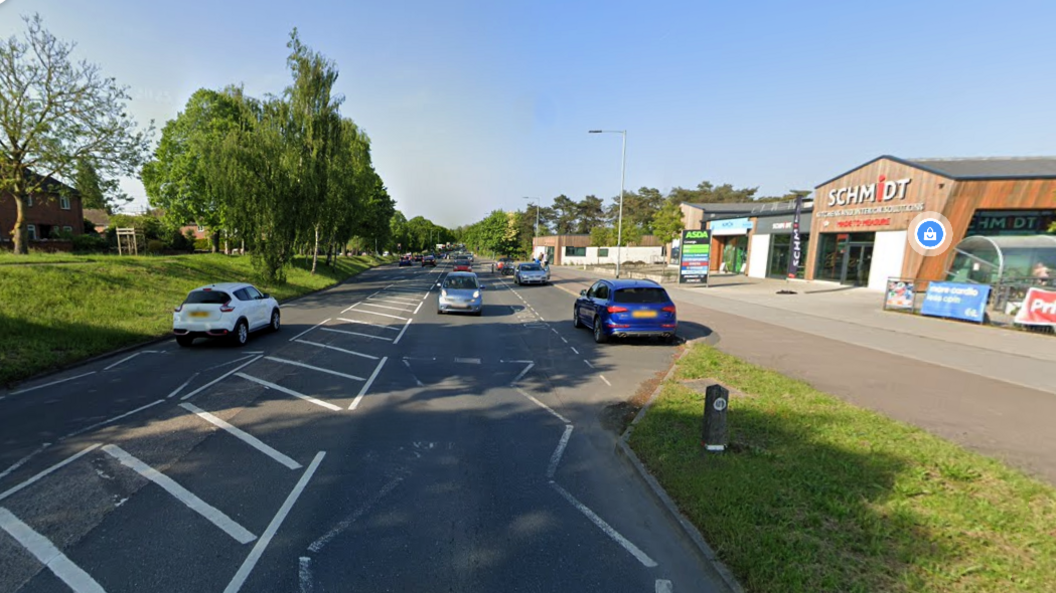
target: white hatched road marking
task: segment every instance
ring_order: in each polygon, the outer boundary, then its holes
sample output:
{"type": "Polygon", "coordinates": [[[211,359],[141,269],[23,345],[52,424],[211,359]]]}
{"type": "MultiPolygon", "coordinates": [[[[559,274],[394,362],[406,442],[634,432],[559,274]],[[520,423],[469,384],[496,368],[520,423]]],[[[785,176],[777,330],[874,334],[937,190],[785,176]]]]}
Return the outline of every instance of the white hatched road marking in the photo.
{"type": "Polygon", "coordinates": [[[372,360],[378,360],[378,357],[353,351],[329,345],[320,343],[303,340],[297,340],[298,343],[309,345],[332,350],[372,360]]]}
{"type": "Polygon", "coordinates": [[[197,512],[240,543],[244,544],[255,540],[256,536],[247,530],[218,509],[210,505],[170,478],[115,445],[104,445],[102,450],[115,458],[123,465],[132,469],[148,480],[159,486],[188,507],[197,512]]]}
{"type": "Polygon", "coordinates": [[[554,452],[547,470],[547,479],[553,479],[568,442],[573,431],[573,425],[566,423],[563,435],[562,436],[557,447],[554,452]]]}
{"type": "Polygon", "coordinates": [[[455,358],[454,361],[455,363],[474,364],[481,364],[481,358],[455,358]]]}
{"type": "Polygon", "coordinates": [[[408,318],[405,323],[402,329],[396,338],[393,343],[394,345],[399,343],[412,321],[413,318],[408,318]]]}
{"type": "Polygon", "coordinates": [[[604,377],[604,375],[600,375],[599,373],[599,378],[607,385],[610,387],[612,387],[612,385],[609,381],[609,380],[604,377]]]}
{"type": "Polygon", "coordinates": [[[416,301],[413,299],[411,299],[400,296],[386,295],[382,297],[372,297],[367,299],[368,301],[375,300],[385,302],[389,301],[411,305],[413,305],[416,301]]]}
{"type": "Polygon", "coordinates": [[[108,366],[103,369],[104,371],[109,370],[118,366],[125,362],[131,360],[144,353],[145,352],[136,352],[127,357],[116,362],[108,366]]]}
{"type": "Polygon", "coordinates": [[[97,448],[101,445],[97,443],[89,446],[77,453],[49,467],[23,482],[7,490],[0,494],[0,502],[61,468],[69,464],[97,448]]]}
{"type": "Polygon", "coordinates": [[[571,424],[571,421],[547,405],[536,398],[520,387],[515,387],[516,390],[522,395],[553,415],[566,424],[571,424]]]}
{"type": "Polygon", "coordinates": [[[595,368],[593,364],[588,360],[584,359],[583,362],[592,369],[594,369],[595,368]]]}
{"type": "Polygon", "coordinates": [[[655,593],[673,593],[673,585],[671,581],[662,579],[657,579],[655,582],[655,593]]]}
{"type": "Polygon", "coordinates": [[[23,389],[11,392],[11,395],[15,395],[25,393],[44,388],[85,377],[97,373],[95,371],[85,373],[51,382],[41,385],[23,389]]]}
{"type": "Polygon", "coordinates": [[[269,356],[266,357],[266,359],[284,364],[306,368],[312,370],[363,382],[364,378],[349,374],[339,372],[324,368],[314,366],[299,362],[281,358],[269,356]]]}
{"type": "Polygon", "coordinates": [[[104,589],[86,572],[75,564],[58,549],[52,542],[20,520],[5,508],[0,508],[0,527],[10,535],[24,547],[57,577],[76,593],[105,593],[104,589]]]}
{"type": "Polygon", "coordinates": [[[204,371],[208,371],[217,369],[226,366],[237,363],[252,357],[255,354],[263,354],[263,352],[255,352],[255,353],[246,355],[236,359],[218,364],[210,367],[205,368],[204,371]]]}
{"type": "Polygon", "coordinates": [[[189,379],[182,384],[169,394],[167,395],[165,399],[168,399],[173,397],[179,393],[196,378],[199,374],[199,372],[195,372],[189,379]]]}
{"type": "Polygon", "coordinates": [[[130,411],[108,419],[96,423],[68,434],[63,438],[68,438],[82,434],[89,431],[106,425],[146,409],[165,402],[165,399],[160,399],[130,411]]]}
{"type": "Polygon", "coordinates": [[[399,320],[402,321],[407,321],[407,318],[380,312],[368,310],[361,309],[357,309],[358,312],[366,314],[370,314],[399,320]]]}
{"type": "Polygon", "coordinates": [[[235,374],[242,378],[258,384],[270,389],[273,389],[333,411],[342,411],[340,407],[307,395],[295,391],[265,380],[242,373],[235,374]]]}
{"type": "Polygon", "coordinates": [[[254,358],[231,370],[226,373],[193,391],[181,397],[181,401],[184,401],[190,398],[217,383],[225,379],[236,372],[237,372],[263,357],[258,355],[254,358]]]}
{"type": "Polygon", "coordinates": [[[302,336],[319,327],[329,322],[332,318],[328,318],[323,321],[308,329],[298,334],[289,340],[291,342],[296,340],[302,336]]]}
{"type": "Polygon", "coordinates": [[[319,329],[322,331],[362,337],[387,341],[393,341],[393,339],[359,332],[329,328],[324,327],[319,329]]]}
{"type": "Polygon", "coordinates": [[[292,470],[299,469],[301,465],[289,457],[273,448],[251,435],[210,413],[189,403],[182,403],[181,407],[197,415],[206,421],[220,428],[258,450],[274,460],[292,470]]]}
{"type": "Polygon", "coordinates": [[[559,485],[551,480],[550,485],[563,497],[607,535],[635,557],[640,563],[649,568],[656,567],[657,563],[631,542],[624,537],[590,509],[559,485]]]}
{"type": "MultiPolygon", "coordinates": [[[[374,303],[365,302],[361,305],[366,306],[375,307],[381,309],[391,310],[401,312],[405,312],[409,309],[411,305],[408,305],[404,307],[390,307],[392,306],[374,304],[374,303]]],[[[359,311],[364,311],[360,307],[359,311]]]]}
{"type": "Polygon", "coordinates": [[[353,511],[351,515],[340,522],[325,534],[314,541],[308,546],[308,550],[314,553],[318,553],[331,541],[339,534],[347,529],[366,513],[397,486],[403,481],[404,476],[400,475],[395,477],[382,487],[380,491],[376,493],[359,507],[353,511]]]}
{"type": "Polygon", "coordinates": [[[527,367],[521,371],[511,383],[511,384],[515,384],[521,379],[534,367],[534,363],[528,363],[527,367]]]}
{"type": "Polygon", "coordinates": [[[299,557],[298,577],[299,581],[299,593],[311,593],[314,589],[314,581],[311,569],[311,557],[299,557]]]}
{"type": "Polygon", "coordinates": [[[388,325],[384,325],[370,322],[366,321],[349,319],[345,318],[338,318],[339,321],[350,323],[366,325],[399,332],[401,328],[388,325]]]}
{"type": "Polygon", "coordinates": [[[412,315],[416,315],[419,311],[424,303],[425,298],[423,296],[422,302],[419,302],[412,315]]]}
{"type": "Polygon", "coordinates": [[[24,457],[17,461],[5,470],[0,473],[0,480],[15,471],[34,457],[52,445],[48,441],[24,457]]]}
{"type": "Polygon", "coordinates": [[[387,360],[387,357],[383,357],[367,381],[349,407],[350,410],[355,409],[374,382],[387,360]]]}
{"type": "Polygon", "coordinates": [[[571,347],[572,351],[576,354],[580,354],[578,350],[574,347],[571,347]]]}

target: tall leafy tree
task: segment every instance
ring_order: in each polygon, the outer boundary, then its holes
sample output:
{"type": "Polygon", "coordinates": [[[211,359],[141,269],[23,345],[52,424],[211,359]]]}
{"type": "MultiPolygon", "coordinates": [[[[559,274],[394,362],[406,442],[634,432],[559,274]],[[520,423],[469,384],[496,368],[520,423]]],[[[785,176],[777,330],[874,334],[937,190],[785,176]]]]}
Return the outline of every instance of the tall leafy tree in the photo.
{"type": "Polygon", "coordinates": [[[81,198],[83,207],[87,209],[95,209],[104,210],[109,214],[114,214],[117,206],[121,204],[126,204],[133,199],[121,190],[117,179],[103,179],[99,174],[97,168],[92,162],[92,158],[83,158],[77,164],[74,186],[81,198]]]}
{"type": "Polygon", "coordinates": [[[679,201],[668,200],[659,211],[655,214],[651,223],[652,231],[661,244],[666,244],[671,242],[675,238],[680,236],[684,226],[684,220],[679,201]]]}
{"type": "Polygon", "coordinates": [[[604,205],[602,200],[593,195],[587,195],[584,199],[577,203],[577,227],[575,232],[578,234],[590,234],[594,228],[606,224],[606,214],[604,209],[604,205]]]}
{"type": "Polygon", "coordinates": [[[554,227],[554,231],[560,235],[574,233],[577,228],[578,207],[575,202],[563,194],[554,198],[552,208],[555,214],[554,227]]]}
{"type": "Polygon", "coordinates": [[[148,153],[153,126],[142,132],[127,112],[128,90],[103,74],[99,66],[84,61],[73,62],[74,44],[59,40],[46,29],[40,15],[23,18],[27,28],[21,37],[15,35],[0,43],[0,190],[13,196],[16,207],[16,222],[11,232],[15,255],[28,253],[25,211],[29,195],[44,199],[47,194],[58,190],[54,179],[73,184],[79,162],[90,160],[99,176],[106,178],[135,175],[148,153]]]}

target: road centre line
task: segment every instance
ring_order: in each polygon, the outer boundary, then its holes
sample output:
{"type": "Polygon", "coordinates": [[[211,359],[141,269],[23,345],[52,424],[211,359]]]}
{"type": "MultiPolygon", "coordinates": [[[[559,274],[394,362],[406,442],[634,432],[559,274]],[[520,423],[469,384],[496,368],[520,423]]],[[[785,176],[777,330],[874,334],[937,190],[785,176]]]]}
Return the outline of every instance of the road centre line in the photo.
{"type": "Polygon", "coordinates": [[[12,392],[10,395],[16,395],[44,388],[81,378],[97,373],[96,370],[81,374],[41,385],[23,389],[12,392]]]}
{"type": "Polygon", "coordinates": [[[42,445],[24,457],[17,461],[5,470],[0,473],[0,480],[13,472],[37,455],[50,447],[52,443],[47,442],[42,445]]]}
{"type": "Polygon", "coordinates": [[[298,334],[288,341],[294,341],[302,336],[319,327],[331,321],[331,318],[328,318],[323,321],[308,329],[298,334]]]}
{"type": "Polygon", "coordinates": [[[199,388],[181,397],[181,401],[185,401],[204,390],[219,382],[240,370],[262,358],[263,357],[259,355],[254,358],[220,376],[199,388]]]}
{"type": "Polygon", "coordinates": [[[97,443],[89,446],[77,453],[49,467],[23,482],[7,490],[0,494],[0,502],[45,477],[51,473],[60,469],[99,447],[101,445],[97,443]]]}
{"type": "MultiPolygon", "coordinates": [[[[376,307],[376,308],[396,311],[405,313],[411,305],[407,305],[403,307],[393,307],[385,305],[381,305],[370,303],[360,303],[364,306],[376,307]]],[[[363,311],[363,309],[361,308],[358,310],[363,311]]]]}
{"type": "Polygon", "coordinates": [[[559,443],[552,456],[547,471],[547,478],[551,480],[553,479],[568,442],[573,431],[573,425],[566,423],[564,431],[559,443]]]}
{"type": "Polygon", "coordinates": [[[393,343],[394,345],[399,343],[412,321],[413,318],[407,318],[404,326],[396,338],[393,343]]]}
{"type": "Polygon", "coordinates": [[[349,350],[325,344],[303,340],[297,340],[298,343],[324,348],[372,360],[378,360],[378,357],[349,350]]]}
{"type": "Polygon", "coordinates": [[[592,369],[594,369],[595,368],[593,364],[588,360],[584,359],[583,362],[592,369]]]}
{"type": "Polygon", "coordinates": [[[307,395],[295,391],[265,380],[243,373],[237,373],[236,376],[240,377],[263,386],[269,389],[273,389],[333,411],[342,411],[340,407],[307,395]]]}
{"type": "Polygon", "coordinates": [[[165,399],[169,399],[173,397],[183,390],[186,386],[190,384],[200,373],[196,371],[192,376],[174,390],[167,395],[165,399]]]}
{"type": "Polygon", "coordinates": [[[105,593],[104,589],[86,572],[75,564],[67,557],[48,539],[17,518],[14,514],[4,508],[0,508],[0,527],[31,553],[34,557],[72,590],[76,593],[105,593]]]}
{"type": "Polygon", "coordinates": [[[552,481],[549,483],[556,491],[607,535],[635,557],[640,563],[649,568],[657,567],[657,563],[631,542],[624,537],[596,514],[559,485],[552,481]]]}
{"type": "Polygon", "coordinates": [[[378,324],[366,321],[343,318],[338,318],[339,321],[350,323],[366,325],[399,332],[400,328],[387,325],[378,324]]]}
{"type": "Polygon", "coordinates": [[[91,425],[68,434],[64,438],[68,438],[76,436],[97,428],[101,427],[146,409],[165,402],[165,399],[160,399],[145,405],[111,418],[91,425]]]}
{"type": "Polygon", "coordinates": [[[116,459],[123,465],[135,471],[144,478],[158,485],[189,508],[197,512],[240,543],[245,544],[254,541],[257,537],[218,509],[210,505],[182,486],[167,476],[115,445],[108,444],[101,449],[116,459]]]}
{"type": "Polygon", "coordinates": [[[424,303],[424,297],[422,302],[419,302],[412,315],[416,315],[419,311],[424,303]]]}
{"type": "Polygon", "coordinates": [[[566,338],[562,337],[561,336],[561,340],[565,343],[568,344],[568,340],[566,338]]]}
{"type": "Polygon", "coordinates": [[[520,387],[515,387],[516,390],[522,395],[544,409],[559,419],[566,424],[571,424],[571,421],[547,405],[536,398],[520,387]]]}
{"type": "Polygon", "coordinates": [[[580,354],[578,350],[574,347],[570,347],[573,352],[578,355],[580,354]]]}
{"type": "Polygon", "coordinates": [[[380,336],[377,336],[363,333],[324,327],[319,330],[329,332],[355,336],[368,338],[369,339],[373,339],[389,341],[393,341],[393,339],[380,336]]]}
{"type": "Polygon", "coordinates": [[[367,381],[349,407],[349,411],[357,408],[362,399],[374,382],[387,360],[387,357],[383,357],[367,381]]]}
{"type": "Polygon", "coordinates": [[[360,309],[356,310],[361,313],[370,314],[395,319],[402,321],[407,321],[408,319],[403,317],[375,311],[360,309]]]}
{"type": "Polygon", "coordinates": [[[610,387],[612,387],[612,385],[604,376],[599,374],[598,376],[604,383],[610,387]]]}
{"type": "Polygon", "coordinates": [[[251,573],[270,542],[286,517],[314,474],[326,454],[325,451],[319,451],[276,514],[224,591],[224,593],[237,593],[251,573]]]}
{"type": "Polygon", "coordinates": [[[226,431],[233,436],[241,440],[279,463],[292,470],[299,469],[301,465],[289,457],[273,448],[251,435],[210,413],[189,403],[182,403],[181,407],[195,414],[204,420],[226,431]]]}

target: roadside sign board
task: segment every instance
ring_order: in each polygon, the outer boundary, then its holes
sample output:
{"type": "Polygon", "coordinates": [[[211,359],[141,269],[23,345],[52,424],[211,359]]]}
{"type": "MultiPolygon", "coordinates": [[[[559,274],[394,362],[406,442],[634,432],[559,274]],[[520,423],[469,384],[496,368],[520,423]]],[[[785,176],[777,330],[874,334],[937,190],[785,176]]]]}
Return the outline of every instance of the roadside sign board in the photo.
{"type": "Polygon", "coordinates": [[[1056,292],[1032,287],[1028,291],[1024,301],[1015,318],[1015,322],[1022,325],[1051,326],[1056,327],[1056,292]]]}
{"type": "Polygon", "coordinates": [[[710,261],[710,233],[706,230],[684,230],[680,244],[679,261],[680,272],[679,279],[679,284],[707,283],[708,275],[710,261]]]}
{"type": "Polygon", "coordinates": [[[921,311],[922,315],[950,318],[983,323],[985,310],[991,287],[987,285],[944,282],[931,282],[928,286],[924,302],[921,311]]]}

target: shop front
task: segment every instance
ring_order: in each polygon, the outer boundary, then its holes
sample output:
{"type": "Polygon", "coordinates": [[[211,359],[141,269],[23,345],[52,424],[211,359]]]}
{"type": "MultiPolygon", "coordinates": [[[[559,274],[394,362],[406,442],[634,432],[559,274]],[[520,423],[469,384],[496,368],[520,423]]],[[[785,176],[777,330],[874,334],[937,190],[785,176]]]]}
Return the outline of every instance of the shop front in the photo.
{"type": "Polygon", "coordinates": [[[748,217],[720,220],[713,220],[707,223],[712,236],[712,258],[711,269],[720,273],[746,274],[748,265],[749,241],[749,234],[753,226],[752,222],[748,217]]]}
{"type": "MultiPolygon", "coordinates": [[[[787,278],[789,261],[791,257],[793,214],[783,214],[778,216],[760,216],[755,219],[755,227],[751,236],[748,276],[762,278],[766,277],[783,279],[787,278]]],[[[800,223],[800,232],[803,253],[807,252],[809,245],[809,237],[811,226],[811,211],[809,207],[805,207],[802,212],[800,223]]],[[[801,279],[805,277],[806,259],[802,257],[795,277],[801,279]]]]}

